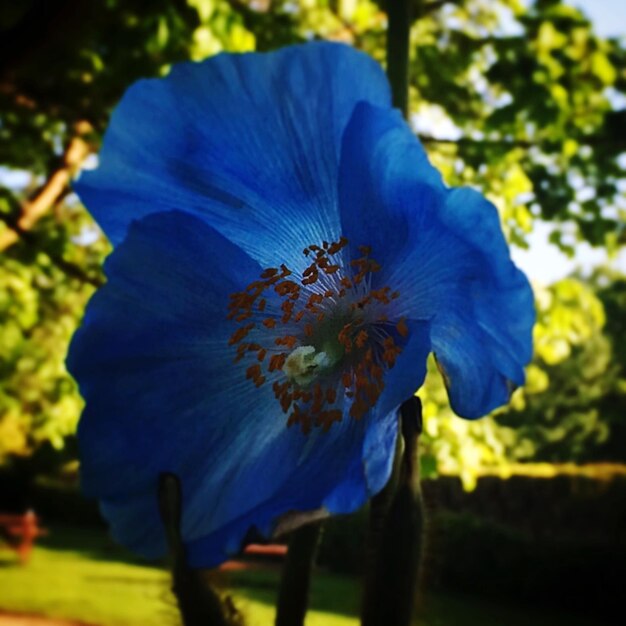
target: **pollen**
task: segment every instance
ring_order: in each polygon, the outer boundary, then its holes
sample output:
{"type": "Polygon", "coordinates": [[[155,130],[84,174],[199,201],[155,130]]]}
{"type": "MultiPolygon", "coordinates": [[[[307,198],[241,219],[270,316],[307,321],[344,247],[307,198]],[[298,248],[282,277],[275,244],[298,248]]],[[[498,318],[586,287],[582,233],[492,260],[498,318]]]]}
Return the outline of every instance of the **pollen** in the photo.
{"type": "Polygon", "coordinates": [[[403,337],[407,337],[409,332],[406,322],[405,318],[401,318],[396,324],[396,328],[399,334],[403,337]]]}
{"type": "Polygon", "coordinates": [[[306,266],[299,276],[284,264],[266,269],[240,292],[231,294],[226,317],[236,325],[228,342],[235,352],[235,362],[243,361],[244,376],[257,387],[269,382],[281,411],[285,413],[287,426],[298,425],[305,434],[316,428],[326,431],[346,416],[357,420],[365,418],[377,403],[385,387],[386,374],[396,363],[410,332],[405,318],[394,314],[395,302],[401,296],[375,276],[383,269],[371,256],[371,247],[367,245],[348,248],[348,239],[342,236],[335,242],[327,241],[305,247],[306,266]],[[350,250],[357,250],[356,258],[351,258],[350,250]]]}

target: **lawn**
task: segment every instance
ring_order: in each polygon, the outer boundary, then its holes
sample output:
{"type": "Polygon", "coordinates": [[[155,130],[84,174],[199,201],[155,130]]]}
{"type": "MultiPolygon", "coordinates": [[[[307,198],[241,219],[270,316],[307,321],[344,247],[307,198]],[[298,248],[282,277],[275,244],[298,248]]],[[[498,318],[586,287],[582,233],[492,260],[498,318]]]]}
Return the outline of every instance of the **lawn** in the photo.
{"type": "MultiPolygon", "coordinates": [[[[52,527],[49,536],[40,541],[29,564],[23,567],[17,565],[11,552],[0,551],[0,611],[22,612],[78,620],[97,626],[175,626],[178,622],[166,572],[135,560],[108,540],[104,532],[66,527],[52,527]]],[[[494,604],[481,599],[447,595],[437,595],[425,599],[423,612],[415,626],[506,626],[597,626],[597,622],[588,621],[575,616],[494,604]]],[[[359,587],[355,579],[318,572],[314,580],[307,626],[357,626],[359,587]]],[[[232,591],[236,602],[246,614],[248,626],[271,626],[278,572],[262,570],[224,573],[223,583],[232,591]]]]}

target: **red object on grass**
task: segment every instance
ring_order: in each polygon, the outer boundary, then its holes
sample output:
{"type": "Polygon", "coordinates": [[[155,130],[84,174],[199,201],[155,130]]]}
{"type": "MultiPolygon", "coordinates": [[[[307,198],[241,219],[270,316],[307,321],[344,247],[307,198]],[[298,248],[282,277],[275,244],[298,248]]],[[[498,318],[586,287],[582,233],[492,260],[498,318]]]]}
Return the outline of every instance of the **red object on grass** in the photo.
{"type": "Polygon", "coordinates": [[[271,544],[267,545],[259,544],[248,544],[244,550],[244,554],[259,556],[285,557],[287,553],[287,546],[279,544],[271,544]]]}
{"type": "Polygon", "coordinates": [[[35,540],[39,537],[47,534],[47,529],[40,527],[38,518],[31,509],[23,514],[0,514],[0,539],[4,540],[8,547],[16,551],[21,563],[25,564],[29,559],[35,540]]]}

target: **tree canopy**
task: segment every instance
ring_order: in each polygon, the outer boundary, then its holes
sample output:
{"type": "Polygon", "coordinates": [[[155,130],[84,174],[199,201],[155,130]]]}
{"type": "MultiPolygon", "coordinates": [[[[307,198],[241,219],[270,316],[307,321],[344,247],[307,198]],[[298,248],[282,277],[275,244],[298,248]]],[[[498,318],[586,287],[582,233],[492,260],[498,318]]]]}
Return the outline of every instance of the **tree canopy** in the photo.
{"type": "MultiPolygon", "coordinates": [[[[173,63],[226,51],[266,50],[319,37],[354,44],[383,63],[387,20],[383,2],[355,0],[100,0],[94,2],[27,0],[0,7],[0,373],[0,459],[32,454],[43,446],[61,448],[72,436],[83,403],[63,364],[66,348],[91,293],[102,282],[101,263],[111,248],[71,190],[71,179],[83,167],[93,166],[110,113],[126,88],[139,77],[163,75],[173,63]]],[[[410,121],[449,185],[468,184],[480,188],[498,207],[511,244],[524,247],[538,218],[553,224],[552,244],[571,254],[581,240],[614,253],[626,244],[625,218],[626,120],[626,42],[597,37],[588,19],[577,9],[559,0],[415,0],[411,36],[410,79],[410,121]]],[[[469,477],[479,464],[503,462],[505,458],[563,460],[616,456],[615,433],[625,433],[614,406],[624,407],[626,380],[623,277],[603,273],[588,281],[572,278],[551,286],[537,285],[536,359],[528,369],[528,385],[515,395],[512,408],[486,420],[469,423],[450,416],[443,390],[432,376],[424,391],[428,456],[431,468],[464,472],[469,477]]]]}

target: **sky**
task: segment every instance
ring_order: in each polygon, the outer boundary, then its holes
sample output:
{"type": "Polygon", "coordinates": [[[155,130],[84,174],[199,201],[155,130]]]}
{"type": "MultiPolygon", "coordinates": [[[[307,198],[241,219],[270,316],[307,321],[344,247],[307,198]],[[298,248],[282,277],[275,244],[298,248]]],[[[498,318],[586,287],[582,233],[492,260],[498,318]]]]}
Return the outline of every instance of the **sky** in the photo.
{"type": "MultiPolygon", "coordinates": [[[[587,272],[595,265],[607,262],[606,254],[603,250],[595,249],[585,243],[577,244],[575,258],[570,259],[547,240],[551,230],[549,224],[537,221],[529,240],[530,246],[528,250],[512,249],[513,260],[533,281],[544,284],[548,284],[566,276],[578,267],[587,272]]],[[[571,0],[571,4],[580,7],[592,21],[597,33],[604,37],[626,36],[626,0],[571,0]]],[[[610,265],[626,273],[626,250],[615,259],[610,261],[610,265]]]]}
{"type": "Polygon", "coordinates": [[[570,3],[582,9],[593,22],[596,30],[601,36],[608,37],[626,35],[626,0],[571,0],[570,3]]]}

